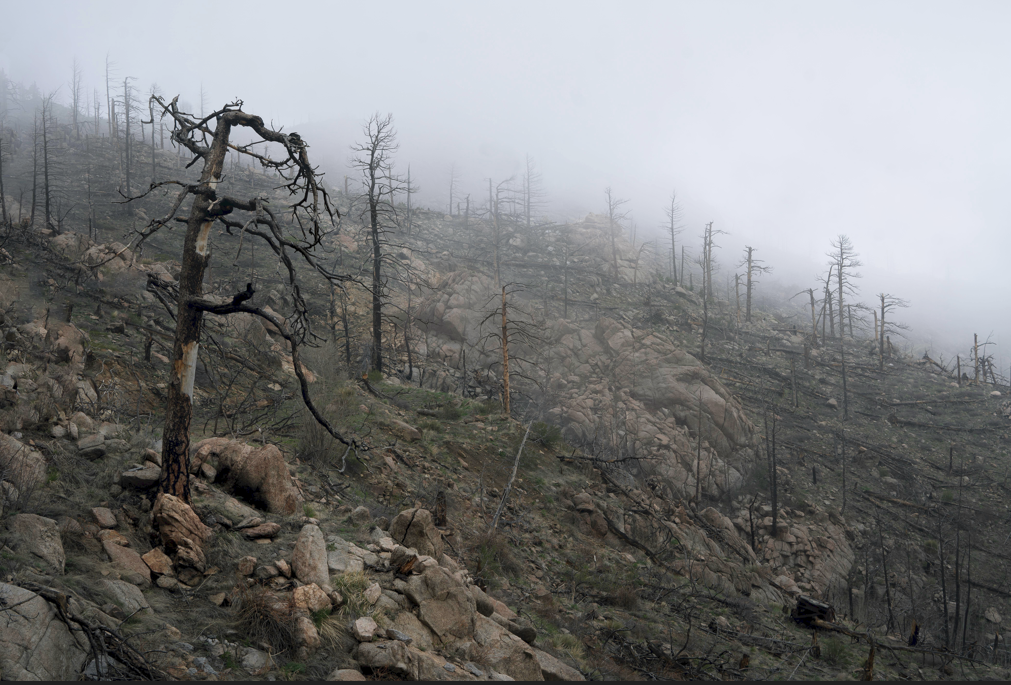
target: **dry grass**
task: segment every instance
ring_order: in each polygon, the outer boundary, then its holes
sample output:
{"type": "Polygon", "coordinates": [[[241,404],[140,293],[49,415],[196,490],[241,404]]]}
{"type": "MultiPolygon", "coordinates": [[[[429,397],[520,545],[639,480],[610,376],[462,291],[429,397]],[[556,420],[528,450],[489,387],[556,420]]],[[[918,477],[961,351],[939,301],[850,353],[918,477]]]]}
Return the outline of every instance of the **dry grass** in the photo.
{"type": "Polygon", "coordinates": [[[261,641],[271,645],[278,651],[287,651],[296,647],[295,618],[295,611],[291,600],[282,600],[276,595],[261,586],[244,587],[240,584],[238,596],[234,602],[237,626],[245,637],[255,644],[261,641]]]}

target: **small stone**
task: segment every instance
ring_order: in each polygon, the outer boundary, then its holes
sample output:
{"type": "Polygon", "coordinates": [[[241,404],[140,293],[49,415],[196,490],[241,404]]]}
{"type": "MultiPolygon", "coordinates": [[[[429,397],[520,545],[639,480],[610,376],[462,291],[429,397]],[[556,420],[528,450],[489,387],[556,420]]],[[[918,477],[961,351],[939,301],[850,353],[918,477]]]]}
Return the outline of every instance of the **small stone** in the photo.
{"type": "Polygon", "coordinates": [[[275,560],[274,564],[282,575],[286,578],[291,578],[292,572],[290,565],[283,559],[279,559],[275,560]]]}
{"type": "Polygon", "coordinates": [[[172,567],[172,561],[164,552],[161,548],[154,548],[141,557],[152,572],[161,575],[174,575],[172,567]]]}
{"type": "Polygon", "coordinates": [[[279,576],[280,574],[276,566],[272,564],[268,564],[256,568],[254,574],[257,579],[266,580],[279,576]]]}
{"type": "Polygon", "coordinates": [[[241,658],[240,665],[252,674],[257,674],[264,670],[270,663],[270,657],[266,652],[253,648],[249,648],[241,658]]]}
{"type": "Polygon", "coordinates": [[[129,540],[124,536],[118,532],[110,529],[104,529],[99,531],[95,537],[101,542],[110,542],[122,546],[127,547],[131,546],[129,540]]]}
{"type": "Polygon", "coordinates": [[[219,607],[223,605],[227,596],[225,592],[221,592],[210,595],[208,598],[214,605],[219,607]]]}
{"type": "Polygon", "coordinates": [[[398,630],[389,627],[386,631],[386,635],[388,639],[400,641],[409,644],[413,642],[413,638],[402,632],[398,630]]]}
{"type": "Polygon", "coordinates": [[[267,522],[256,526],[244,529],[241,534],[249,539],[256,539],[273,538],[280,532],[281,526],[274,522],[267,522]]]}
{"type": "Polygon", "coordinates": [[[171,591],[177,589],[180,585],[179,581],[173,577],[166,575],[158,577],[155,583],[158,587],[171,591]]]}
{"type": "Polygon", "coordinates": [[[67,429],[57,424],[51,425],[50,433],[53,438],[61,438],[65,437],[68,433],[67,429]]]}
{"type": "Polygon", "coordinates": [[[471,673],[473,675],[478,678],[484,677],[484,672],[477,666],[471,662],[464,663],[464,669],[471,673]]]}
{"type": "Polygon", "coordinates": [[[105,529],[117,528],[117,521],[112,511],[105,507],[96,507],[91,510],[94,519],[98,526],[105,529]]]}
{"type": "Polygon", "coordinates": [[[123,492],[123,488],[118,484],[113,484],[110,488],[109,492],[112,497],[118,497],[123,492]]]}
{"type": "Polygon", "coordinates": [[[160,469],[156,467],[149,467],[145,468],[133,469],[122,473],[119,481],[121,486],[125,488],[131,488],[144,490],[149,489],[157,485],[160,479],[161,473],[160,469]]]}
{"type": "Polygon", "coordinates": [[[328,681],[363,681],[367,680],[361,672],[353,669],[342,669],[338,668],[331,672],[326,679],[328,681]]]}
{"type": "Polygon", "coordinates": [[[456,671],[456,666],[451,663],[448,662],[443,665],[443,667],[446,671],[451,672],[451,673],[456,671]]]}
{"type": "Polygon", "coordinates": [[[584,492],[583,492],[573,496],[573,502],[576,510],[580,512],[591,513],[595,511],[595,505],[590,495],[584,492]]]}
{"type": "Polygon", "coordinates": [[[113,563],[122,570],[139,574],[143,578],[148,586],[151,582],[151,570],[138,553],[132,549],[115,543],[110,541],[104,541],[103,547],[113,563]]]}
{"type": "Polygon", "coordinates": [[[314,583],[310,583],[296,588],[292,595],[295,606],[310,613],[314,613],[318,611],[325,610],[329,611],[332,607],[331,599],[327,595],[324,590],[314,583]]]}
{"type": "Polygon", "coordinates": [[[205,462],[199,467],[200,474],[203,478],[209,482],[213,483],[215,479],[217,474],[217,470],[207,462],[205,462]]]}
{"type": "Polygon", "coordinates": [[[364,591],[364,596],[370,605],[374,605],[378,600],[382,593],[382,589],[379,583],[373,583],[364,591]]]}
{"type": "Polygon", "coordinates": [[[363,526],[371,522],[371,512],[365,506],[359,506],[352,511],[350,516],[353,524],[357,526],[363,526]]]}
{"type": "Polygon", "coordinates": [[[993,607],[990,607],[985,610],[984,614],[984,618],[991,623],[998,624],[1002,623],[1002,617],[999,613],[997,609],[993,607]]]}
{"type": "Polygon", "coordinates": [[[360,642],[371,642],[378,628],[376,621],[370,617],[366,616],[356,620],[353,625],[353,633],[356,639],[360,642]]]}
{"type": "Polygon", "coordinates": [[[833,409],[837,409],[838,407],[838,401],[834,398],[830,398],[825,404],[829,407],[833,409]]]}
{"type": "Polygon", "coordinates": [[[256,566],[257,558],[252,556],[245,556],[238,561],[237,566],[237,571],[240,575],[245,577],[252,574],[256,566]]]}

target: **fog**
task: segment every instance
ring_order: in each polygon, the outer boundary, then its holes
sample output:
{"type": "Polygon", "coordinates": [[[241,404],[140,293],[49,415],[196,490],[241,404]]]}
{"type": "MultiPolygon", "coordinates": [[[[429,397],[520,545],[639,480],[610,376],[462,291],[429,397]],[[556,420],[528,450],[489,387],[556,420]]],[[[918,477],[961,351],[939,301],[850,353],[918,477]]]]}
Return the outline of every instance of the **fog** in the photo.
{"type": "MultiPolygon", "coordinates": [[[[973,333],[1011,341],[1001,262],[1011,258],[1006,189],[1011,183],[1010,5],[1006,3],[651,2],[628,6],[580,1],[568,3],[212,3],[178,2],[167,5],[64,2],[7,4],[0,33],[0,65],[12,79],[36,83],[66,103],[72,62],[79,59],[87,93],[103,87],[106,54],[115,64],[116,77],[135,76],[141,93],[157,82],[163,92],[199,106],[201,86],[209,108],[240,97],[251,111],[301,133],[335,185],[346,172],[348,148],[371,112],[393,113],[399,134],[398,168],[410,166],[427,207],[447,207],[450,166],[456,166],[463,194],[483,199],[488,180],[519,176],[528,153],[543,176],[548,215],[561,220],[603,210],[605,186],[628,202],[640,235],[656,231],[673,188],[684,207],[685,241],[693,248],[706,221],[727,232],[718,255],[725,271],[736,265],[743,244],[755,246],[783,287],[813,287],[835,235],[847,233],[864,262],[859,288],[866,303],[882,290],[912,302],[902,314],[916,339],[946,354],[969,349],[973,333]]],[[[1011,355],[998,351],[1006,373],[1011,355]]]]}

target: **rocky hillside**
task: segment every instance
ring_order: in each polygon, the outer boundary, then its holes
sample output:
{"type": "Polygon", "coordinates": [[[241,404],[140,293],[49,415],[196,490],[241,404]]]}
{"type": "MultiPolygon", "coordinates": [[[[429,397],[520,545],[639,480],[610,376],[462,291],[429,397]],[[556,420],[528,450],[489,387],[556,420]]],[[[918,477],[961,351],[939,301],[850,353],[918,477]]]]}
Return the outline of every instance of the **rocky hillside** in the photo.
{"type": "MultiPolygon", "coordinates": [[[[624,240],[605,240],[606,221],[594,214],[566,226],[536,226],[414,211],[410,229],[390,233],[388,374],[364,374],[370,294],[304,284],[322,346],[303,355],[313,397],[330,423],[362,442],[347,451],[314,423],[301,403],[290,352],[276,329],[246,315],[208,321],[194,396],[191,504],[157,492],[179,238],[168,231],[139,250],[129,247],[123,233],[165,201],[102,213],[90,232],[68,224],[61,235],[24,226],[7,230],[0,277],[0,479],[2,505],[0,669],[5,677],[29,679],[526,679],[1008,678],[1002,627],[1011,592],[1006,573],[1008,389],[960,380],[932,360],[873,356],[869,339],[810,341],[803,314],[784,301],[743,325],[728,300],[702,301],[696,292],[670,283],[646,254],[624,240]],[[502,286],[510,351],[511,413],[503,412],[502,286]]],[[[273,262],[262,254],[235,266],[216,261],[207,289],[222,302],[252,279],[257,306],[283,312],[291,297],[273,262]]],[[[327,247],[348,271],[365,262],[366,244],[348,219],[327,247]]],[[[228,181],[271,193],[269,177],[235,168],[228,181]]],[[[78,150],[109,166],[112,150],[78,150]]],[[[335,192],[345,217],[354,217],[349,199],[335,192]]]]}

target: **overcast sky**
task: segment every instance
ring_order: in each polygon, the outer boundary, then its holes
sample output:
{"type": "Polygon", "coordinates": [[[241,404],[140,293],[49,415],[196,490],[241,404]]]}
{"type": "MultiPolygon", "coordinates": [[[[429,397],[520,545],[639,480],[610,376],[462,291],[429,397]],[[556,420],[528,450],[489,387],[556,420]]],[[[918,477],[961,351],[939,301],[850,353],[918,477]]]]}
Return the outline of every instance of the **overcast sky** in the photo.
{"type": "Polygon", "coordinates": [[[685,209],[686,237],[692,245],[707,220],[729,233],[720,256],[728,269],[745,243],[755,246],[781,278],[802,288],[812,286],[833,236],[848,233],[864,262],[861,290],[866,301],[882,290],[911,300],[907,316],[920,335],[968,349],[973,332],[1000,335],[1011,345],[1011,308],[1004,297],[1011,252],[1007,190],[1011,181],[1011,2],[825,2],[473,3],[272,3],[248,1],[239,3],[10,2],[0,32],[0,65],[13,78],[65,93],[74,57],[81,61],[86,87],[102,87],[106,53],[115,63],[116,76],[134,75],[145,92],[152,82],[198,106],[201,82],[212,105],[239,96],[250,110],[302,134],[336,177],[363,122],[373,111],[392,112],[400,134],[399,165],[419,178],[427,205],[445,205],[450,165],[456,163],[465,191],[480,196],[489,176],[498,180],[520,172],[524,154],[532,155],[543,175],[553,213],[571,218],[602,207],[605,186],[626,198],[641,232],[661,223],[666,199],[675,187],[685,209]]]}

